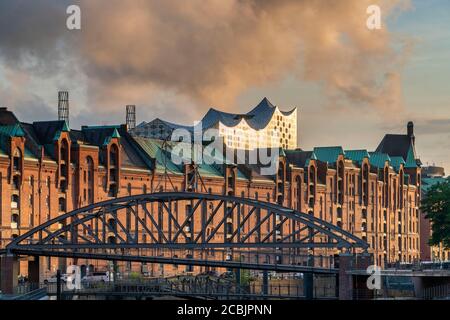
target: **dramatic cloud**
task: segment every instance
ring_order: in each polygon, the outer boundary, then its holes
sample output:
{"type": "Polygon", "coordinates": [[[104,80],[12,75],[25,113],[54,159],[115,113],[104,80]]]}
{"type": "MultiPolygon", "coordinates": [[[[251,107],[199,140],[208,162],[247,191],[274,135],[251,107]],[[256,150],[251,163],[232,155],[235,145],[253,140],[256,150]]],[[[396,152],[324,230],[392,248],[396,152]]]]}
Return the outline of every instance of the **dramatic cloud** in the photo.
{"type": "MultiPolygon", "coordinates": [[[[68,31],[65,27],[65,10],[70,1],[54,1],[46,0],[37,2],[1,0],[0,9],[0,58],[10,66],[22,70],[32,70],[42,75],[56,72],[65,73],[70,80],[70,72],[80,72],[86,76],[87,100],[99,110],[114,110],[128,103],[152,105],[152,97],[161,96],[161,92],[175,96],[170,101],[188,101],[200,107],[195,110],[200,114],[206,107],[213,105],[233,110],[236,97],[247,89],[278,81],[293,74],[300,79],[320,83],[328,97],[345,104],[373,106],[382,109],[402,108],[400,69],[408,47],[396,38],[395,43],[385,24],[381,30],[371,31],[366,28],[366,8],[375,1],[369,0],[324,1],[310,0],[283,0],[279,1],[247,0],[133,1],[112,0],[76,1],[82,9],[82,31],[68,31]]],[[[406,1],[385,1],[378,1],[382,9],[383,21],[398,8],[404,8],[406,1]]]]}

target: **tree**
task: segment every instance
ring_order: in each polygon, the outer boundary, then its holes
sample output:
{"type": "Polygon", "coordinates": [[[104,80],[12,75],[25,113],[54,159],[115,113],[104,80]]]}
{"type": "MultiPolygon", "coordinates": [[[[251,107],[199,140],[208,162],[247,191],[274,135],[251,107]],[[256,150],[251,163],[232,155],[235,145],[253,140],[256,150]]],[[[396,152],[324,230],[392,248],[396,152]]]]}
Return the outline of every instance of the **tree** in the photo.
{"type": "Polygon", "coordinates": [[[426,218],[430,219],[432,231],[430,242],[430,245],[439,245],[441,242],[446,249],[450,249],[450,181],[434,185],[430,188],[422,202],[421,210],[426,214],[426,218]]]}

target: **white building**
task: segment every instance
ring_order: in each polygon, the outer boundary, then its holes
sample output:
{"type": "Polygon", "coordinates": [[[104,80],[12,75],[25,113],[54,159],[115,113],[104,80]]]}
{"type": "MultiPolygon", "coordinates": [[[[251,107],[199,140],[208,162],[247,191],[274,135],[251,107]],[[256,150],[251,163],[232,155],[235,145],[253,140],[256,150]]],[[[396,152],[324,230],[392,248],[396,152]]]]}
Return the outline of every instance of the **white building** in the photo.
{"type": "MultiPolygon", "coordinates": [[[[248,149],[274,147],[281,147],[285,149],[297,149],[297,108],[287,111],[283,111],[273,104],[265,97],[258,105],[249,112],[245,114],[236,114],[224,112],[211,108],[203,118],[201,123],[203,130],[213,128],[218,130],[219,134],[224,140],[226,146],[237,149],[248,149]]],[[[174,130],[180,128],[186,129],[193,132],[193,126],[190,127],[176,124],[159,119],[156,119],[148,123],[144,122],[131,131],[133,135],[162,139],[168,139],[174,130]]]]}

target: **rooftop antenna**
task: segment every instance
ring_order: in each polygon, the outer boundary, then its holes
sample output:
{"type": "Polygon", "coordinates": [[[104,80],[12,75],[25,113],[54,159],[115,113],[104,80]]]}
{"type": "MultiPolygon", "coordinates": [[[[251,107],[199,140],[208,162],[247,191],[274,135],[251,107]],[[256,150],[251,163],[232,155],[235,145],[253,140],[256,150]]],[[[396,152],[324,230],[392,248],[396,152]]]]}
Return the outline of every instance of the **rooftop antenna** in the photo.
{"type": "Polygon", "coordinates": [[[130,130],[134,129],[136,126],[136,110],[135,105],[127,105],[126,108],[126,121],[127,129],[130,130]]]}
{"type": "Polygon", "coordinates": [[[58,120],[62,121],[66,121],[69,126],[69,95],[68,91],[59,91],[58,94],[58,120]]]}

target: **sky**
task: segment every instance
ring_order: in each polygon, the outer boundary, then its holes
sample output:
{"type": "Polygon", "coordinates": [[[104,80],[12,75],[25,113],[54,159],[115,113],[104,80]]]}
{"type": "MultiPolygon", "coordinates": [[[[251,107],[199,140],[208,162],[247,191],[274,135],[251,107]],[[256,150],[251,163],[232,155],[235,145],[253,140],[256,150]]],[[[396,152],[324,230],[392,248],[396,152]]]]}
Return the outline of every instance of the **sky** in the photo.
{"type": "Polygon", "coordinates": [[[385,133],[405,133],[407,121],[414,121],[417,151],[424,164],[444,166],[450,174],[450,0],[342,0],[338,1],[292,0],[189,0],[147,1],[95,0],[0,0],[0,105],[14,111],[21,120],[29,122],[57,118],[57,92],[64,89],[70,91],[70,127],[75,128],[84,125],[124,123],[126,104],[136,104],[138,122],[160,118],[188,125],[201,118],[211,106],[225,111],[246,113],[265,97],[285,111],[298,106],[299,147],[306,150],[316,146],[342,145],[346,149],[358,148],[375,149],[385,133]],[[366,28],[367,8],[372,3],[381,7],[382,27],[379,31],[366,28]],[[80,5],[81,13],[81,30],[67,30],[67,7],[72,4],[80,5]]]}

